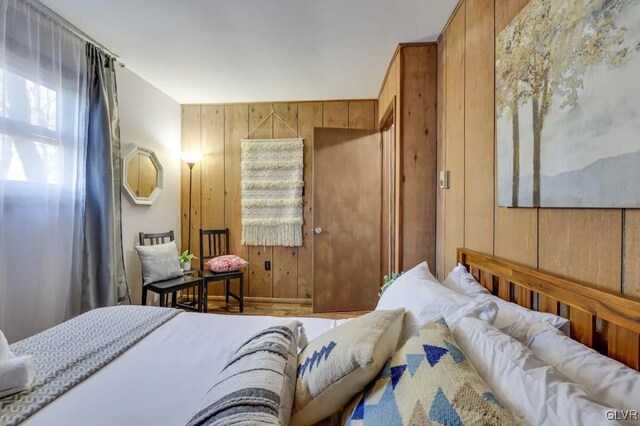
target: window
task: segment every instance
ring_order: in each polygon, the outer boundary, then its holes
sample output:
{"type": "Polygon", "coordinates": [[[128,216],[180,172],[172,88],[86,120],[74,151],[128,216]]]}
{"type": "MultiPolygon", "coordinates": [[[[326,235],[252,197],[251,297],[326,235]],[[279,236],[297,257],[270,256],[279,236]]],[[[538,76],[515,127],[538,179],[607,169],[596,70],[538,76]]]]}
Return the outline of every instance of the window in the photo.
{"type": "Polygon", "coordinates": [[[0,179],[8,182],[26,182],[36,184],[49,184],[58,185],[63,183],[64,169],[62,162],[60,136],[58,121],[58,93],[51,88],[5,69],[0,69],[0,179]]]}

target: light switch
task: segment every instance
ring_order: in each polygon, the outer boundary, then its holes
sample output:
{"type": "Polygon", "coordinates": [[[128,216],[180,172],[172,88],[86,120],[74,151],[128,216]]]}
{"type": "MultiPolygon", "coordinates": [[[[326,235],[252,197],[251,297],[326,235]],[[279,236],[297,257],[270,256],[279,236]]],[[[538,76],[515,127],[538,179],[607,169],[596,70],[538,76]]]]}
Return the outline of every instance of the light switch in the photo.
{"type": "Polygon", "coordinates": [[[449,189],[450,185],[450,172],[446,170],[442,170],[444,171],[440,171],[439,183],[439,187],[442,189],[449,189]]]}

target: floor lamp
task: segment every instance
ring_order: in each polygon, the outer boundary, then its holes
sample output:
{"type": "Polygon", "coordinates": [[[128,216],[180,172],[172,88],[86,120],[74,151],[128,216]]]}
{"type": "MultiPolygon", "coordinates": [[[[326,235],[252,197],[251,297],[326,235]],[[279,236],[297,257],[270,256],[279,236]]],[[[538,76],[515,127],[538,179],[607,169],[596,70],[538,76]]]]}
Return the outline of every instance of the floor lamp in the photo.
{"type": "MultiPolygon", "coordinates": [[[[192,181],[193,167],[201,161],[201,154],[194,152],[184,152],[182,155],[182,160],[188,165],[189,169],[189,177],[188,218],[188,229],[187,250],[191,251],[190,250],[191,246],[191,236],[192,214],[191,202],[192,200],[192,181]]],[[[189,303],[190,301],[190,295],[188,290],[189,303]]]]}

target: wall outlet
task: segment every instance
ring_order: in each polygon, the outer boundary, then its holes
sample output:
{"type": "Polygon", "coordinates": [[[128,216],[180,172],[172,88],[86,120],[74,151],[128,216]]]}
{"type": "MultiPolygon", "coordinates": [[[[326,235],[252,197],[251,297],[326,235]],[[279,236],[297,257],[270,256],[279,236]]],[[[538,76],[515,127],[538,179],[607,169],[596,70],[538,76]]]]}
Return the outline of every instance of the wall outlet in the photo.
{"type": "Polygon", "coordinates": [[[446,170],[442,170],[444,171],[440,171],[439,182],[439,187],[442,189],[449,189],[450,187],[450,172],[446,170]]]}
{"type": "Polygon", "coordinates": [[[265,270],[267,271],[271,270],[271,262],[269,261],[265,261],[265,270]]]}

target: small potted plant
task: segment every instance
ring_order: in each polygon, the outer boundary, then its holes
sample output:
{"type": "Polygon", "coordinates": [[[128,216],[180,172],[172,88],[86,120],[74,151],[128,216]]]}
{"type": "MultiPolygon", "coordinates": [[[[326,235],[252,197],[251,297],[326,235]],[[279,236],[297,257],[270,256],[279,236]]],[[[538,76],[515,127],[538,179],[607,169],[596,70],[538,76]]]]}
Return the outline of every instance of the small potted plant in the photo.
{"type": "Polygon", "coordinates": [[[180,266],[183,271],[186,271],[191,269],[191,262],[193,259],[197,259],[197,257],[192,253],[188,250],[185,250],[179,257],[180,266]]]}
{"type": "Polygon", "coordinates": [[[380,298],[382,295],[389,287],[399,276],[403,274],[403,272],[399,273],[392,273],[391,277],[390,278],[387,274],[383,277],[383,281],[379,294],[380,298]]]}

